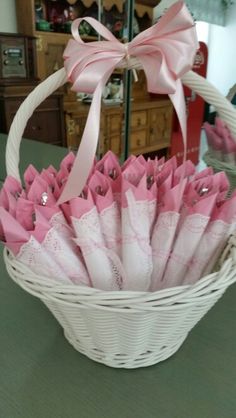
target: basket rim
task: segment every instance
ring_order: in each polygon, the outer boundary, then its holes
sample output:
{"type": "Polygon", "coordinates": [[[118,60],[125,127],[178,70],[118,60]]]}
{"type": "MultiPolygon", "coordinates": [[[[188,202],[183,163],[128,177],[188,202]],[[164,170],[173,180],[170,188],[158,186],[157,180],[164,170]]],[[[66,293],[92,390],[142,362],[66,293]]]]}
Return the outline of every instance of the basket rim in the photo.
{"type": "Polygon", "coordinates": [[[71,306],[87,307],[93,307],[117,311],[126,310],[128,314],[130,308],[130,312],[139,312],[142,310],[150,311],[157,310],[170,310],[174,306],[180,305],[185,307],[191,305],[205,297],[209,298],[216,297],[218,293],[222,294],[228,286],[236,281],[236,270],[234,267],[233,259],[229,256],[224,262],[219,271],[211,273],[203,277],[193,285],[187,285],[164,289],[153,292],[125,291],[105,291],[89,287],[81,286],[75,286],[73,283],[66,285],[59,284],[55,281],[31,272],[30,269],[15,259],[13,255],[4,247],[4,260],[9,274],[14,281],[29,293],[43,300],[71,306]]]}

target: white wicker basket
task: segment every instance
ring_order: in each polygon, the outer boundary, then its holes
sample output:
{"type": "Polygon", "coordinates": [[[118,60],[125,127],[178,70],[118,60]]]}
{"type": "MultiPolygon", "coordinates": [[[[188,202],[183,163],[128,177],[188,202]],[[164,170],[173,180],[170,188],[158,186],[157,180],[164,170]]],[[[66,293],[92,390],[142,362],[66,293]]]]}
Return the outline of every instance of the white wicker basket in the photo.
{"type": "MultiPolygon", "coordinates": [[[[62,285],[50,278],[37,276],[19,262],[5,249],[4,258],[8,272],[12,279],[28,292],[40,298],[50,310],[64,329],[65,336],[75,349],[94,360],[113,367],[134,368],[152,365],[167,358],[177,351],[194,325],[200,320],[222,295],[228,286],[236,281],[235,256],[236,249],[234,236],[230,241],[221,264],[220,270],[203,278],[194,285],[177,287],[156,292],[106,292],[92,288],[88,288],[71,285],[62,285]]],[[[11,127],[8,139],[6,154],[7,173],[19,179],[19,149],[22,135],[27,122],[34,110],[45,98],[66,81],[65,70],[61,69],[38,86],[27,98],[18,111],[11,127]]],[[[218,93],[216,89],[195,73],[189,72],[181,79],[185,84],[215,106],[222,119],[226,122],[236,137],[236,112],[226,99],[218,93]]]]}

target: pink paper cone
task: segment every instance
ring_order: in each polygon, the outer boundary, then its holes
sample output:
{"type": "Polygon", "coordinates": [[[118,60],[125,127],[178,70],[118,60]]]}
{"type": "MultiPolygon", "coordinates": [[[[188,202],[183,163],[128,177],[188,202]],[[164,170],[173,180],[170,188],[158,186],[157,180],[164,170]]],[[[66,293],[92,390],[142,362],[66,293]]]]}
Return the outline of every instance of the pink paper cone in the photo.
{"type": "Polygon", "coordinates": [[[172,189],[164,196],[160,213],[155,224],[151,240],[152,251],[153,267],[150,290],[155,291],[162,286],[161,284],[166,265],[171,252],[180,215],[179,216],[180,207],[182,203],[182,198],[186,185],[187,181],[185,178],[183,184],[179,184],[172,189]]]}
{"type": "Polygon", "coordinates": [[[122,186],[122,260],[126,275],[126,279],[123,284],[123,290],[135,290],[144,291],[149,289],[152,270],[152,258],[150,242],[150,228],[149,205],[147,197],[146,181],[145,176],[141,186],[136,188],[124,180],[122,186]]]}
{"type": "Polygon", "coordinates": [[[230,228],[233,223],[235,223],[236,217],[236,197],[233,197],[222,204],[221,206],[214,209],[211,219],[192,259],[184,280],[184,284],[192,284],[194,283],[205,274],[209,273],[215,264],[222,249],[225,245],[229,237],[231,229],[230,228]]]}
{"type": "Polygon", "coordinates": [[[41,212],[36,209],[36,216],[35,229],[33,234],[37,241],[41,243],[42,247],[60,267],[66,277],[71,280],[74,284],[87,286],[91,285],[89,277],[77,247],[73,240],[73,237],[66,233],[64,225],[57,223],[52,226],[50,224],[44,217],[41,212]]]}
{"type": "Polygon", "coordinates": [[[121,255],[121,218],[120,211],[119,207],[117,203],[114,199],[110,183],[107,177],[103,174],[97,171],[95,171],[91,178],[89,182],[89,187],[93,195],[96,206],[98,210],[98,214],[103,235],[107,248],[114,251],[120,258],[121,255]]]}
{"type": "Polygon", "coordinates": [[[119,258],[115,256],[114,252],[106,248],[106,247],[96,206],[94,204],[90,191],[88,190],[87,198],[79,197],[71,200],[70,203],[72,218],[72,222],[76,237],[75,241],[80,248],[83,255],[90,278],[94,287],[103,290],[119,290],[122,285],[122,279],[121,264],[119,258]],[[116,264],[114,269],[114,263],[116,264]]]}
{"type": "Polygon", "coordinates": [[[205,200],[199,202],[193,207],[189,209],[189,214],[185,218],[179,231],[169,260],[165,271],[162,283],[162,288],[173,287],[182,284],[189,264],[193,256],[204,233],[210,218],[210,216],[215,205],[216,199],[216,195],[205,198],[205,200]]]}
{"type": "Polygon", "coordinates": [[[27,167],[27,168],[24,173],[24,181],[26,189],[27,192],[29,188],[32,184],[35,178],[35,177],[39,175],[39,173],[35,167],[31,164],[27,167]]]}
{"type": "Polygon", "coordinates": [[[16,208],[17,201],[20,196],[24,197],[26,193],[22,189],[21,184],[15,179],[11,176],[7,176],[5,180],[1,190],[0,191],[0,206],[1,206],[6,209],[9,213],[15,216],[16,208]]]}

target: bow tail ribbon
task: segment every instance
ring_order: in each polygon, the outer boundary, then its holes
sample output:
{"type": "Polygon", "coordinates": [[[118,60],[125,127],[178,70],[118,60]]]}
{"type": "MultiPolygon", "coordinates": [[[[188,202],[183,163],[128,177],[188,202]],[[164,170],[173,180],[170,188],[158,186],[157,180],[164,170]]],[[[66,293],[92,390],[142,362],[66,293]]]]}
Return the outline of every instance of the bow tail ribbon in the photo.
{"type": "Polygon", "coordinates": [[[187,157],[187,123],[186,108],[184,92],[182,83],[180,79],[179,78],[176,82],[176,89],[175,93],[171,94],[169,94],[169,97],[173,105],[178,118],[182,134],[184,149],[183,161],[186,161],[187,157]]]}
{"type": "Polygon", "coordinates": [[[69,200],[73,197],[77,197],[82,191],[89,175],[95,156],[99,137],[100,125],[101,103],[103,90],[107,81],[115,68],[111,67],[100,80],[94,92],[92,101],[84,130],[77,154],[65,186],[56,204],[61,204],[69,200]]]}
{"type": "Polygon", "coordinates": [[[179,1],[173,4],[163,17],[152,27],[141,33],[125,46],[120,43],[101,23],[90,17],[84,18],[96,31],[102,35],[106,41],[92,42],[85,45],[80,37],[78,29],[79,25],[83,19],[76,19],[72,25],[72,33],[75,40],[70,40],[64,55],[66,68],[70,79],[74,82],[72,90],[94,93],[84,131],[77,155],[64,189],[57,203],[61,204],[81,194],[88,177],[95,157],[99,135],[102,92],[105,85],[115,68],[123,61],[129,62],[132,56],[138,58],[144,69],[148,84],[148,91],[153,93],[168,94],[177,114],[182,132],[184,147],[184,160],[186,160],[187,148],[187,131],[186,109],[183,88],[180,77],[192,67],[196,50],[198,46],[196,32],[192,18],[183,2],[179,1]],[[77,53],[76,46],[79,48],[77,53]]]}

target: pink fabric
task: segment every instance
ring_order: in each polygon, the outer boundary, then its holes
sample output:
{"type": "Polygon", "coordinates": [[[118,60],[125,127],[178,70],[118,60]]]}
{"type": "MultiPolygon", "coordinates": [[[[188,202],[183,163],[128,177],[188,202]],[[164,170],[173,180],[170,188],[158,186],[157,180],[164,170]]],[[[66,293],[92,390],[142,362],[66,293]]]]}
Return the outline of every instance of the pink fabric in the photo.
{"type": "Polygon", "coordinates": [[[43,169],[40,175],[40,178],[44,180],[48,185],[50,191],[56,199],[60,196],[60,188],[56,179],[56,175],[55,172],[51,171],[50,167],[47,169],[43,169]]]}
{"type": "Polygon", "coordinates": [[[179,184],[173,188],[163,197],[161,209],[152,233],[151,241],[153,265],[153,270],[151,278],[151,283],[150,290],[155,291],[160,288],[167,262],[171,252],[180,215],[179,216],[180,206],[187,181],[186,178],[183,183],[179,184]]]}
{"type": "Polygon", "coordinates": [[[121,168],[123,172],[131,163],[132,163],[136,160],[136,156],[132,155],[131,154],[123,164],[121,168]]]}
{"type": "Polygon", "coordinates": [[[27,191],[33,182],[35,178],[39,173],[35,167],[31,164],[27,167],[27,168],[24,173],[24,180],[25,186],[27,191]]]}
{"type": "Polygon", "coordinates": [[[70,208],[71,216],[76,218],[78,219],[80,218],[88,212],[94,207],[94,201],[92,197],[92,195],[89,189],[86,189],[86,193],[85,193],[84,197],[78,197],[70,200],[70,208]]]}
{"type": "Polygon", "coordinates": [[[213,169],[212,167],[208,167],[206,168],[201,171],[194,174],[193,179],[194,180],[198,180],[200,179],[214,174],[213,169]]]}
{"type": "Polygon", "coordinates": [[[0,206],[4,207],[10,214],[15,215],[17,201],[19,197],[20,196],[24,197],[25,193],[22,189],[21,185],[17,180],[10,176],[7,176],[5,180],[2,188],[0,191],[0,206]]]}
{"type": "Polygon", "coordinates": [[[197,203],[193,207],[189,208],[175,241],[172,252],[165,271],[162,282],[162,288],[177,286],[182,284],[189,264],[202,238],[208,223],[216,201],[216,195],[213,195],[197,203]]]}
{"type": "Polygon", "coordinates": [[[35,214],[35,204],[32,202],[22,198],[17,199],[16,210],[15,218],[25,229],[25,230],[29,231],[33,230],[34,226],[35,214]]]}
{"type": "Polygon", "coordinates": [[[92,193],[93,198],[99,212],[101,212],[105,209],[106,209],[110,206],[111,206],[114,201],[114,199],[110,183],[105,175],[98,171],[95,171],[93,175],[91,177],[89,181],[88,186],[92,193]]]}
{"type": "Polygon", "coordinates": [[[174,186],[178,184],[181,179],[185,177],[190,177],[194,175],[196,171],[196,168],[192,161],[188,160],[185,162],[177,168],[176,169],[174,172],[173,184],[174,186]]]}
{"type": "Polygon", "coordinates": [[[185,277],[183,283],[186,284],[193,284],[202,277],[204,270],[206,274],[211,271],[217,260],[222,247],[229,237],[230,233],[230,226],[235,223],[236,211],[236,196],[224,202],[220,207],[215,207],[212,214],[210,222],[194,254],[185,277]]]}
{"type": "Polygon", "coordinates": [[[47,206],[53,206],[56,204],[56,200],[47,182],[39,175],[38,175],[34,178],[33,182],[29,188],[27,194],[27,199],[37,204],[41,204],[42,200],[42,197],[43,193],[47,193],[47,206]]]}
{"type": "Polygon", "coordinates": [[[97,146],[100,122],[101,98],[104,86],[115,68],[120,64],[122,60],[134,56],[138,58],[142,65],[147,78],[148,91],[161,94],[168,94],[173,103],[180,122],[186,151],[186,116],[183,89],[180,79],[192,66],[198,45],[194,22],[187,8],[181,0],[172,5],[162,18],[152,27],[137,36],[128,44],[122,44],[100,23],[89,17],[74,20],[72,26],[72,33],[75,38],[70,40],[64,54],[66,71],[73,84],[72,89],[76,91],[81,91],[87,93],[93,93],[93,98],[82,139],[73,167],[66,184],[58,201],[59,204],[79,195],[85,184],[92,166],[97,146]],[[78,29],[83,19],[87,21],[105,40],[98,42],[92,42],[85,44],[80,37],[78,29]]]}
{"type": "Polygon", "coordinates": [[[14,217],[4,209],[5,208],[0,207],[0,221],[4,235],[4,239],[7,247],[12,251],[15,256],[17,255],[22,245],[28,241],[30,237],[30,234],[20,225],[18,221],[16,221],[14,217]]]}
{"type": "Polygon", "coordinates": [[[126,180],[133,185],[136,186],[138,185],[141,179],[145,174],[146,173],[146,169],[143,164],[142,164],[136,159],[135,159],[123,170],[122,174],[122,178],[126,180]]]}
{"type": "Polygon", "coordinates": [[[150,287],[152,268],[152,254],[150,242],[150,222],[149,203],[147,199],[145,199],[139,200],[137,192],[133,185],[131,189],[130,186],[124,193],[125,195],[126,203],[121,210],[122,238],[122,261],[126,276],[123,285],[123,289],[126,290],[147,291],[150,287]]]}

